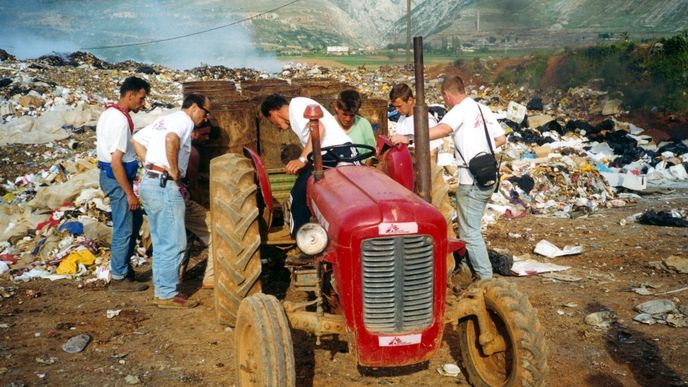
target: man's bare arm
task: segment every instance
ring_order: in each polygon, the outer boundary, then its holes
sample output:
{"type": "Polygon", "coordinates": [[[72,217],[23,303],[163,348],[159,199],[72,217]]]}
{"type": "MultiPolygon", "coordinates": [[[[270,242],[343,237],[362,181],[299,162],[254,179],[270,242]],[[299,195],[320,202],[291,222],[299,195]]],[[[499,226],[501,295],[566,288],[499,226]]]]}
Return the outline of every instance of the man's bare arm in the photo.
{"type": "Polygon", "coordinates": [[[127,198],[128,206],[130,211],[137,210],[139,202],[133,191],[133,188],[126,175],[122,162],[123,152],[117,150],[112,153],[111,167],[114,176],[120,186],[124,191],[127,198]]]}
{"type": "Polygon", "coordinates": [[[176,133],[168,133],[165,137],[165,144],[167,160],[169,165],[168,173],[172,179],[178,182],[182,178],[179,176],[178,159],[178,155],[180,144],[180,140],[176,133]]]}

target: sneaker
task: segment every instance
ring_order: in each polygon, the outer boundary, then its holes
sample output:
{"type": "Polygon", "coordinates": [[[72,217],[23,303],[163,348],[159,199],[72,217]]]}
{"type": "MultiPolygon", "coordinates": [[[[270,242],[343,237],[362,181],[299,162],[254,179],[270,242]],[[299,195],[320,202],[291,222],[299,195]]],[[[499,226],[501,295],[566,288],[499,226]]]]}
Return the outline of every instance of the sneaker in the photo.
{"type": "Polygon", "coordinates": [[[113,292],[135,292],[144,291],[148,289],[148,285],[142,283],[130,281],[125,278],[120,280],[112,279],[110,285],[110,290],[113,292]]]}
{"type": "Polygon", "coordinates": [[[179,292],[175,297],[168,299],[161,299],[157,297],[154,298],[154,303],[160,308],[181,309],[193,308],[199,305],[198,301],[190,300],[184,295],[179,292]]]}

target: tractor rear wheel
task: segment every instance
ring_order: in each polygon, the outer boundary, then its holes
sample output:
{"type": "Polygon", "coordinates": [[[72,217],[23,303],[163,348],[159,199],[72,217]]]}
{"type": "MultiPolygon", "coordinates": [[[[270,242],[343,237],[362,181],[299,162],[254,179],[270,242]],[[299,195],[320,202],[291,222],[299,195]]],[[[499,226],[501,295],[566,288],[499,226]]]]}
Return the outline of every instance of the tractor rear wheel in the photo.
{"type": "Polygon", "coordinates": [[[475,316],[460,320],[459,345],[462,359],[470,383],[475,386],[539,386],[544,384],[544,379],[548,369],[546,360],[547,354],[544,335],[535,310],[525,295],[519,292],[514,285],[500,279],[478,281],[473,287],[481,288],[490,318],[489,323],[497,337],[495,339],[504,344],[491,355],[485,354],[479,342],[480,330],[475,316]]]}
{"type": "Polygon", "coordinates": [[[241,303],[238,313],[238,318],[235,333],[235,358],[236,379],[238,386],[295,386],[295,367],[292,340],[287,318],[281,305],[274,296],[259,293],[246,298],[241,303]]]}
{"type": "Polygon", "coordinates": [[[257,192],[253,166],[250,160],[238,154],[226,154],[212,160],[210,167],[210,182],[212,246],[216,281],[214,289],[216,313],[220,324],[235,326],[237,314],[241,301],[246,297],[261,291],[261,273],[259,215],[256,196],[257,192]]]}

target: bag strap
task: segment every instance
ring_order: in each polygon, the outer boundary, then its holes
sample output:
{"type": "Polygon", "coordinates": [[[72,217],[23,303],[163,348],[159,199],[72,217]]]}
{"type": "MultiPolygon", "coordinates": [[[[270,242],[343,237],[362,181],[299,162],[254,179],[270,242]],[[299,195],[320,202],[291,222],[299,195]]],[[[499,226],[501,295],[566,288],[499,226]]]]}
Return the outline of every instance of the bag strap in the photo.
{"type": "MultiPolygon", "coordinates": [[[[488,145],[489,148],[492,155],[495,156],[494,150],[493,150],[490,139],[483,113],[478,103],[476,102],[477,105],[481,116],[484,128],[486,138],[488,145]]],[[[456,151],[460,156],[465,165],[466,166],[459,166],[464,168],[468,168],[468,164],[458,148],[459,147],[456,147],[456,151]]]]}
{"type": "Polygon", "coordinates": [[[106,105],[106,109],[109,108],[113,108],[119,111],[124,115],[127,120],[131,135],[134,131],[134,124],[132,119],[129,113],[123,108],[119,105],[115,103],[109,103],[107,104],[106,105]]]}
{"type": "Polygon", "coordinates": [[[480,107],[478,103],[478,108],[481,115],[482,120],[484,127],[485,134],[489,149],[493,156],[495,155],[494,151],[492,147],[488,131],[484,117],[484,116],[480,107]]]}

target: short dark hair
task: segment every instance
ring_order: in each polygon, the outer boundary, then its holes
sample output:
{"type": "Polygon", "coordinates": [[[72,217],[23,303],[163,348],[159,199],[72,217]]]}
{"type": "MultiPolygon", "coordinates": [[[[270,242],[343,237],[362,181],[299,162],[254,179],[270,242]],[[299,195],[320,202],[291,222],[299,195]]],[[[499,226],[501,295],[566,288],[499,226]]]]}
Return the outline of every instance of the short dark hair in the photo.
{"type": "Polygon", "coordinates": [[[195,104],[200,107],[203,107],[207,99],[204,95],[198,94],[188,94],[184,99],[182,105],[182,109],[186,109],[191,107],[194,103],[195,104]]]}
{"type": "Polygon", "coordinates": [[[405,102],[410,98],[413,98],[413,93],[410,87],[405,83],[400,83],[394,85],[390,91],[389,96],[391,102],[395,101],[398,98],[405,102]]]}
{"type": "Polygon", "coordinates": [[[150,94],[150,84],[146,80],[133,76],[132,76],[125,79],[120,87],[120,98],[124,97],[126,93],[130,91],[137,92],[142,89],[146,90],[146,94],[150,94]]]}
{"type": "Polygon", "coordinates": [[[261,104],[261,112],[266,118],[269,117],[271,111],[279,110],[282,106],[290,104],[289,103],[284,96],[277,94],[272,94],[265,98],[265,100],[261,104]]]}
{"type": "Polygon", "coordinates": [[[360,94],[356,90],[351,89],[340,92],[336,100],[336,107],[340,110],[349,113],[357,113],[360,108],[362,104],[362,99],[360,94]]]}
{"type": "Polygon", "coordinates": [[[454,76],[449,76],[444,79],[441,86],[441,90],[449,92],[453,94],[465,94],[465,86],[463,81],[461,77],[456,75],[454,76]]]}

